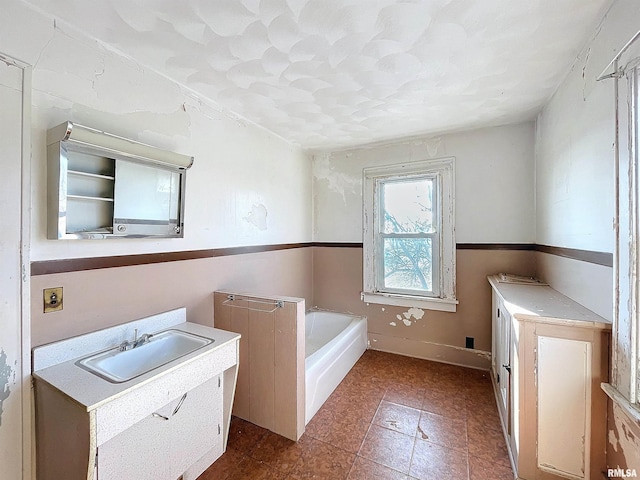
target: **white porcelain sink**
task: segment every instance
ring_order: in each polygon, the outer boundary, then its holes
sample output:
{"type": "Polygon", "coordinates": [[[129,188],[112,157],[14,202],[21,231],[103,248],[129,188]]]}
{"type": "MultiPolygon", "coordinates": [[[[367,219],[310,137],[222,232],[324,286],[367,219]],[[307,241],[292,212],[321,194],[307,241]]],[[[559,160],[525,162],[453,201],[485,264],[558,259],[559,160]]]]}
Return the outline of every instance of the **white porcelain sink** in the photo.
{"type": "Polygon", "coordinates": [[[120,383],[130,380],[212,343],[213,339],[173,329],[157,333],[151,336],[148,342],[131,349],[123,351],[117,347],[89,356],[76,362],[77,365],[113,383],[120,383]]]}

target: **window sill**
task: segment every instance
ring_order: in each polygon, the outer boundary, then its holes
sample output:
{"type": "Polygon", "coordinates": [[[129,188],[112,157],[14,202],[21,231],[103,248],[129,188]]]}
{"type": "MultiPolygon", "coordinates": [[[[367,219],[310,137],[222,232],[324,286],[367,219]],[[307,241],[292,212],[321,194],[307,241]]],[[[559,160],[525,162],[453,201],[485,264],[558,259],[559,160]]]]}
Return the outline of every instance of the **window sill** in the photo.
{"type": "Polygon", "coordinates": [[[370,303],[399,306],[449,312],[456,312],[458,301],[455,299],[429,298],[418,298],[411,296],[395,294],[362,292],[361,297],[362,301],[370,303]]]}
{"type": "Polygon", "coordinates": [[[601,388],[613,402],[623,409],[630,418],[637,422],[640,422],[640,410],[637,405],[634,405],[627,400],[614,386],[608,383],[601,383],[601,388]]]}

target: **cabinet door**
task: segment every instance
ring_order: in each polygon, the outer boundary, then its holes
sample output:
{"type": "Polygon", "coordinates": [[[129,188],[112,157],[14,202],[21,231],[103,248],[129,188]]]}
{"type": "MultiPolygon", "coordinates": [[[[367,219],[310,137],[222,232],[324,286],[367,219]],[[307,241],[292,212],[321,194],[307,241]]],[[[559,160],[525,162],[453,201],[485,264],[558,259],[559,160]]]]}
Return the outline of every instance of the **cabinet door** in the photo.
{"type": "Polygon", "coordinates": [[[499,399],[498,406],[505,425],[509,425],[508,418],[509,399],[510,389],[510,354],[511,332],[511,317],[506,311],[503,304],[500,302],[498,307],[499,313],[498,317],[497,330],[496,362],[499,399]]]}
{"type": "Polygon", "coordinates": [[[509,402],[507,414],[507,440],[509,443],[510,452],[516,463],[517,461],[519,454],[520,419],[519,414],[521,409],[520,396],[521,389],[519,348],[520,322],[514,322],[511,317],[509,320],[510,342],[509,363],[509,379],[508,392],[509,402]]]}
{"type": "Polygon", "coordinates": [[[590,428],[592,345],[588,341],[537,335],[537,463],[540,470],[564,477],[573,478],[590,478],[589,454],[590,450],[590,428]]]}
{"type": "MultiPolygon", "coordinates": [[[[98,447],[98,480],[120,480],[124,479],[151,480],[170,479],[170,459],[167,453],[169,438],[168,422],[159,416],[149,416],[98,447]]],[[[171,413],[170,404],[155,412],[167,418],[171,413]]]]}
{"type": "Polygon", "coordinates": [[[217,376],[173,401],[102,445],[98,449],[98,480],[121,480],[125,479],[148,480],[173,480],[179,477],[193,464],[217,445],[222,453],[222,389],[217,376]]]}
{"type": "Polygon", "coordinates": [[[491,364],[493,377],[497,384],[498,367],[499,363],[497,358],[498,354],[499,332],[499,325],[500,303],[496,293],[492,290],[492,360],[491,364]]]}
{"type": "Polygon", "coordinates": [[[178,478],[192,465],[200,459],[213,448],[218,446],[222,454],[222,389],[220,385],[220,376],[213,378],[197,388],[189,392],[185,397],[178,400],[171,412],[171,431],[169,456],[171,460],[171,478],[178,478]]]}

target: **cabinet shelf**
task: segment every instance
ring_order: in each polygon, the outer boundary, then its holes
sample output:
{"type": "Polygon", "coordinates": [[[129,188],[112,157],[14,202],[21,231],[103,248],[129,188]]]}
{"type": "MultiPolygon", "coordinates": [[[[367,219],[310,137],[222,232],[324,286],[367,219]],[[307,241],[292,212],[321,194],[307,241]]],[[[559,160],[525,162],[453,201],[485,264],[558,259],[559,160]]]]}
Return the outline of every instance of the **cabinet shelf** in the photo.
{"type": "Polygon", "coordinates": [[[82,171],[74,170],[70,170],[71,169],[67,170],[68,175],[73,175],[85,177],[89,177],[99,179],[108,180],[112,181],[115,180],[115,177],[110,175],[106,175],[93,173],[82,171]]]}
{"type": "Polygon", "coordinates": [[[88,200],[93,201],[114,202],[114,198],[100,197],[88,196],[80,195],[76,195],[68,194],[67,197],[69,199],[88,200]]]}

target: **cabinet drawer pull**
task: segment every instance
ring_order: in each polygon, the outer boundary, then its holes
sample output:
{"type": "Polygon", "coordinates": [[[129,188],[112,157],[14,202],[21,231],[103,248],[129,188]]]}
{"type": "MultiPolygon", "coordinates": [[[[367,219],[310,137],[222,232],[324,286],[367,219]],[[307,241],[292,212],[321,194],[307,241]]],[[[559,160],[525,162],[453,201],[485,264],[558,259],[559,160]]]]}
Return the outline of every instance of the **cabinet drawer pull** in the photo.
{"type": "Polygon", "coordinates": [[[169,420],[169,418],[165,416],[155,412],[151,414],[153,415],[151,416],[165,420],[169,420]]]}
{"type": "Polygon", "coordinates": [[[172,414],[172,416],[176,415],[180,409],[187,396],[187,393],[185,393],[182,397],[174,410],[172,414]]]}

